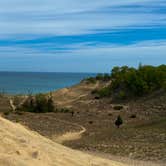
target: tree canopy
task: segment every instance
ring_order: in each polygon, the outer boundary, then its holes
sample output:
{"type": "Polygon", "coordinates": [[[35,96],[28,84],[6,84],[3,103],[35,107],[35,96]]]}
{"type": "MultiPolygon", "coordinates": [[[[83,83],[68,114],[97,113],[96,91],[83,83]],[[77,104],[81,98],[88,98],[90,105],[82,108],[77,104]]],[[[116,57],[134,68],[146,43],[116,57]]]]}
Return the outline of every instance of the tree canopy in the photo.
{"type": "Polygon", "coordinates": [[[118,67],[114,67],[112,70],[110,75],[111,83],[110,85],[102,89],[101,89],[97,92],[101,97],[113,95],[113,96],[121,98],[126,98],[132,96],[142,96],[146,94],[148,94],[156,90],[162,89],[166,89],[166,65],[162,65],[155,67],[156,66],[144,65],[145,66],[139,65],[138,69],[131,67],[126,66],[118,67]]]}

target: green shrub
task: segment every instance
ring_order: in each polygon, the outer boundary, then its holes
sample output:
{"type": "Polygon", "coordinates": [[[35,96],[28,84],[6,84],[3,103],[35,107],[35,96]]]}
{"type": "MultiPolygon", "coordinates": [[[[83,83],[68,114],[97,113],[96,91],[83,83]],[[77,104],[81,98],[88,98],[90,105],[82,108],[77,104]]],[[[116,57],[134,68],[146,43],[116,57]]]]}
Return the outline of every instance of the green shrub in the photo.
{"type": "Polygon", "coordinates": [[[119,115],[116,120],[115,123],[115,125],[119,128],[121,124],[122,126],[123,122],[123,121],[120,115],[119,115]]]}
{"type": "Polygon", "coordinates": [[[123,109],[123,106],[117,105],[112,108],[115,110],[119,110],[123,109]]]}
{"type": "Polygon", "coordinates": [[[119,95],[119,99],[126,99],[127,95],[126,94],[123,90],[121,90],[118,95],[119,95]]]}
{"type": "Polygon", "coordinates": [[[29,96],[28,98],[19,110],[22,111],[30,112],[39,113],[51,112],[54,111],[54,107],[53,100],[51,96],[49,97],[45,96],[47,95],[41,94],[37,94],[37,95],[33,97],[34,96],[29,96]]]}
{"type": "Polygon", "coordinates": [[[109,86],[107,87],[105,87],[97,91],[97,94],[100,95],[98,96],[102,98],[103,97],[107,97],[111,95],[111,91],[109,86]]]}
{"type": "Polygon", "coordinates": [[[133,114],[129,117],[132,118],[136,118],[136,114],[133,114]]]}

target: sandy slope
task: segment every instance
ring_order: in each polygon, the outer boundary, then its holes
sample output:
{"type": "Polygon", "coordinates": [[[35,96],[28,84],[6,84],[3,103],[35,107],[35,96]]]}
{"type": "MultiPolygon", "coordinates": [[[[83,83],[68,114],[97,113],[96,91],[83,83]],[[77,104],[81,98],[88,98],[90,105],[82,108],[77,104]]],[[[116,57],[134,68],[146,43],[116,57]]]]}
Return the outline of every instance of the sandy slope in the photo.
{"type": "Polygon", "coordinates": [[[50,140],[40,135],[25,128],[19,124],[15,124],[7,120],[0,117],[0,140],[1,138],[0,145],[0,165],[5,166],[23,166],[27,165],[34,166],[32,165],[39,166],[37,165],[44,166],[53,166],[51,165],[60,166],[115,166],[124,166],[124,164],[123,164],[109,160],[100,158],[67,148],[63,146],[53,142],[50,140]]]}

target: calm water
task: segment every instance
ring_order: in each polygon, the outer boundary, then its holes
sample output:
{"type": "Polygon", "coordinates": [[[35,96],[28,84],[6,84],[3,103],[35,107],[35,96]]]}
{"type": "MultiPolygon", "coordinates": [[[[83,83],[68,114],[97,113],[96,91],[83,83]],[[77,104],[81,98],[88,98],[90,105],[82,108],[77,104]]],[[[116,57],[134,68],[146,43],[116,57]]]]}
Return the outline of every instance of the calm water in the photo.
{"type": "Polygon", "coordinates": [[[80,73],[42,73],[32,72],[34,73],[28,72],[0,72],[0,92],[3,92],[13,94],[21,94],[34,93],[47,92],[55,90],[73,85],[80,82],[82,79],[90,76],[94,76],[96,74],[80,73]]]}

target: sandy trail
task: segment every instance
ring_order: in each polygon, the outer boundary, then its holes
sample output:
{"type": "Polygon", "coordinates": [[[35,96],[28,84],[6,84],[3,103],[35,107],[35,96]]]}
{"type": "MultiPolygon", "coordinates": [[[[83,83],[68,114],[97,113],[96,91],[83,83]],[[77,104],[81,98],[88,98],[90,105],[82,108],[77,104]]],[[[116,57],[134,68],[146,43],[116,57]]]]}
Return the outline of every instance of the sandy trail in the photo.
{"type": "Polygon", "coordinates": [[[14,104],[13,100],[11,98],[9,101],[10,106],[13,112],[14,111],[16,110],[16,106],[14,104]]]}
{"type": "Polygon", "coordinates": [[[78,124],[74,123],[68,122],[58,119],[58,121],[62,122],[67,125],[72,125],[76,127],[79,127],[80,129],[80,131],[70,132],[68,132],[62,135],[57,137],[56,135],[52,136],[52,140],[53,140],[58,143],[61,143],[62,145],[63,142],[76,140],[81,138],[83,133],[87,132],[86,131],[86,128],[78,124]]]}
{"type": "Polygon", "coordinates": [[[62,143],[67,141],[71,141],[75,140],[80,139],[83,133],[87,131],[86,130],[83,126],[82,129],[82,130],[78,132],[68,132],[62,135],[57,137],[57,139],[54,135],[53,140],[58,143],[62,143]]]}
{"type": "Polygon", "coordinates": [[[125,164],[124,164],[106,159],[101,158],[68,148],[54,142],[42,136],[35,132],[33,132],[29,130],[22,126],[22,125],[11,122],[1,117],[0,118],[0,154],[0,166],[38,166],[36,165],[45,166],[125,166],[125,164]]]}

